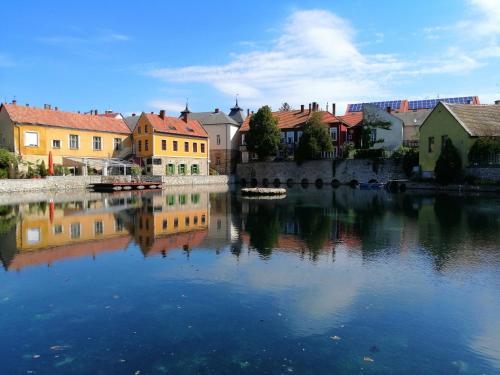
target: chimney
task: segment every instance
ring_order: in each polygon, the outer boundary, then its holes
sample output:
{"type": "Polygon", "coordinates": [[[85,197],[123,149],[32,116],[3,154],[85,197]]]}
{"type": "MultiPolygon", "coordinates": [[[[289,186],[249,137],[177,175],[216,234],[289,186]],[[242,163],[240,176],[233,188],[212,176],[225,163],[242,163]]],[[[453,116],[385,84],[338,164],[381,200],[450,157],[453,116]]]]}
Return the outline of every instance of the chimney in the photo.
{"type": "Polygon", "coordinates": [[[160,110],[159,115],[160,118],[163,119],[165,118],[165,110],[161,109],[163,110],[160,110]]]}
{"type": "Polygon", "coordinates": [[[250,109],[247,109],[247,118],[250,114],[250,109]]]}
{"type": "Polygon", "coordinates": [[[215,108],[214,112],[217,113],[219,113],[219,108],[215,108]]]}
{"type": "Polygon", "coordinates": [[[58,107],[57,106],[53,108],[55,109],[53,110],[58,111],[58,107]]]}
{"type": "Polygon", "coordinates": [[[389,106],[387,107],[386,108],[387,113],[391,113],[391,107],[389,106]]]}
{"type": "Polygon", "coordinates": [[[94,111],[95,116],[96,115],[98,115],[98,111],[96,108],[94,111]]]}
{"type": "Polygon", "coordinates": [[[17,100],[13,99],[15,100],[12,100],[12,104],[15,105],[17,105],[17,100]]]}
{"type": "Polygon", "coordinates": [[[29,107],[29,103],[26,103],[26,107],[29,107]]]}
{"type": "Polygon", "coordinates": [[[303,113],[304,111],[304,104],[302,104],[300,108],[300,112],[303,113]]]}
{"type": "Polygon", "coordinates": [[[132,117],[135,117],[136,115],[136,113],[132,113],[132,117]]]}
{"type": "Polygon", "coordinates": [[[500,105],[500,100],[495,100],[494,103],[496,105],[500,105]]]}
{"type": "Polygon", "coordinates": [[[336,105],[333,101],[332,104],[332,108],[331,112],[334,116],[336,113],[336,105]]]}
{"type": "Polygon", "coordinates": [[[44,104],[44,109],[46,109],[50,110],[51,109],[51,105],[49,104],[44,104]]]}
{"type": "Polygon", "coordinates": [[[309,112],[311,112],[311,103],[309,103],[309,112]]]}

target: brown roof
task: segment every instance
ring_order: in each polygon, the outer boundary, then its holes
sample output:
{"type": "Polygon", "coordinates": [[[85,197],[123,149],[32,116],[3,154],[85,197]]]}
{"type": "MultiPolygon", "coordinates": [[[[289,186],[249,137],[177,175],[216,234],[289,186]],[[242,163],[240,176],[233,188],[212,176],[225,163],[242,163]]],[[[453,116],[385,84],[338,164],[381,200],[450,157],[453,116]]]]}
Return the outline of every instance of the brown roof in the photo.
{"type": "Polygon", "coordinates": [[[500,137],[500,105],[481,105],[459,104],[454,104],[442,103],[450,112],[471,136],[491,136],[500,137]]]}
{"type": "MultiPolygon", "coordinates": [[[[311,116],[312,112],[306,109],[305,111],[297,110],[290,111],[272,112],[273,116],[278,120],[278,128],[283,130],[288,129],[294,129],[302,127],[307,121],[311,116]]],[[[339,122],[336,116],[326,111],[317,111],[322,115],[322,120],[326,123],[332,123],[339,122]]],[[[245,120],[240,128],[240,132],[244,132],[249,130],[249,124],[251,116],[248,116],[245,120]]]]}
{"type": "Polygon", "coordinates": [[[342,116],[337,116],[338,119],[342,122],[349,126],[354,126],[360,124],[363,120],[363,112],[351,112],[347,114],[342,116]]]}
{"type": "Polygon", "coordinates": [[[166,116],[162,119],[159,115],[155,114],[147,113],[142,113],[144,115],[155,130],[155,131],[165,133],[176,134],[188,136],[208,138],[208,134],[202,126],[198,121],[188,118],[187,124],[184,120],[174,117],[168,117],[166,116]]]}
{"type": "Polygon", "coordinates": [[[122,119],[110,118],[109,117],[68,112],[50,109],[44,109],[32,107],[28,107],[15,104],[2,104],[0,110],[5,109],[13,122],[25,124],[32,124],[59,127],[70,128],[83,130],[130,134],[131,132],[126,124],[122,119]]]}

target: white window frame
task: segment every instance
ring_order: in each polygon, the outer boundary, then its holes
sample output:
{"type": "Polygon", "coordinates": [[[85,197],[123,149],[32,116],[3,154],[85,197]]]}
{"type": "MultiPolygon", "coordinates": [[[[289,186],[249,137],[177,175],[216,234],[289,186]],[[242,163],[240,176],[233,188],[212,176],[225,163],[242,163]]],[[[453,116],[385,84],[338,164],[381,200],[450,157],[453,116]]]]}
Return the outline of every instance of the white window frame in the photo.
{"type": "Polygon", "coordinates": [[[61,224],[55,224],[53,227],[53,234],[56,235],[63,234],[64,232],[64,226],[61,224]],[[61,232],[56,232],[56,227],[61,227],[61,232]]]}
{"type": "Polygon", "coordinates": [[[331,127],[330,129],[330,133],[332,141],[336,142],[338,139],[338,131],[337,127],[331,127]]]}
{"type": "Polygon", "coordinates": [[[25,131],[24,134],[24,146],[27,147],[39,147],[39,143],[40,141],[39,136],[39,132],[35,131],[25,131]],[[36,144],[28,144],[27,134],[34,135],[36,135],[36,144]]]}
{"type": "Polygon", "coordinates": [[[52,139],[52,149],[61,149],[62,147],[62,141],[59,139],[52,139]],[[57,142],[55,141],[59,142],[59,147],[55,147],[54,144],[54,142],[57,142]]]}
{"type": "Polygon", "coordinates": [[[97,235],[102,236],[104,233],[104,224],[103,220],[95,220],[94,223],[94,235],[97,235]],[[99,234],[98,231],[96,229],[98,224],[100,225],[101,232],[99,234]]]}
{"type": "Polygon", "coordinates": [[[103,141],[102,136],[92,136],[92,147],[93,151],[102,151],[103,147],[103,141]],[[96,148],[95,146],[97,145],[95,143],[96,139],[99,139],[99,144],[100,148],[96,148]]]}
{"type": "Polygon", "coordinates": [[[71,223],[70,226],[70,238],[72,239],[76,239],[81,237],[81,223],[77,222],[75,223],[71,223]],[[73,236],[73,226],[74,226],[78,228],[78,236],[73,236]]]}
{"type": "Polygon", "coordinates": [[[70,150],[78,150],[80,145],[80,136],[77,134],[69,134],[68,137],[68,142],[70,150]],[[72,147],[71,137],[74,136],[76,137],[77,145],[77,147],[72,147]]]}
{"type": "Polygon", "coordinates": [[[221,138],[219,134],[217,134],[216,137],[216,144],[219,145],[221,144],[221,138]]]}
{"type": "Polygon", "coordinates": [[[29,244],[36,244],[40,242],[41,242],[41,228],[39,227],[34,227],[32,228],[28,228],[26,232],[26,237],[28,245],[29,244]],[[36,234],[36,238],[32,238],[33,234],[36,234]]]}
{"type": "MultiPolygon", "coordinates": [[[[123,142],[121,138],[114,138],[113,143],[114,151],[121,151],[123,147],[123,142]],[[119,146],[117,149],[117,145],[119,146]]],[[[102,143],[101,141],[101,145],[102,147],[102,143]]]]}

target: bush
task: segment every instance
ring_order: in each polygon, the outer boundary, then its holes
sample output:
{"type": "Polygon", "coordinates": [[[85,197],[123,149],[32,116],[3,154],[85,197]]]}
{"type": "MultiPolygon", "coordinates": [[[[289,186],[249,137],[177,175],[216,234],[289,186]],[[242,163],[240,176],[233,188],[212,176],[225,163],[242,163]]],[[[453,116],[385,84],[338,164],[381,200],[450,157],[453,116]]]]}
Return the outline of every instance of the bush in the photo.
{"type": "Polygon", "coordinates": [[[435,171],[436,181],[444,185],[445,185],[458,180],[462,173],[462,162],[459,154],[457,149],[453,145],[451,140],[448,140],[443,148],[439,157],[436,163],[434,173],[435,171]]]}
{"type": "Polygon", "coordinates": [[[385,153],[385,149],[357,149],[354,154],[354,158],[357,159],[373,159],[380,158],[384,157],[385,153]]]}
{"type": "Polygon", "coordinates": [[[132,176],[138,176],[142,175],[142,167],[136,164],[133,164],[131,167],[131,172],[132,176]]]}
{"type": "Polygon", "coordinates": [[[419,154],[418,149],[401,146],[394,151],[391,157],[397,165],[402,161],[402,166],[405,173],[408,178],[412,175],[413,168],[419,165],[419,154]]]}
{"type": "Polygon", "coordinates": [[[42,162],[37,166],[38,170],[38,172],[39,176],[44,177],[46,177],[48,175],[48,171],[46,167],[45,163],[42,159],[42,162]]]}
{"type": "Polygon", "coordinates": [[[480,165],[495,164],[496,162],[497,155],[500,154],[500,138],[496,137],[483,137],[478,139],[477,139],[470,149],[468,154],[468,158],[471,163],[480,165]]]}
{"type": "Polygon", "coordinates": [[[7,179],[8,177],[8,170],[5,168],[0,168],[0,179],[7,179]]]}

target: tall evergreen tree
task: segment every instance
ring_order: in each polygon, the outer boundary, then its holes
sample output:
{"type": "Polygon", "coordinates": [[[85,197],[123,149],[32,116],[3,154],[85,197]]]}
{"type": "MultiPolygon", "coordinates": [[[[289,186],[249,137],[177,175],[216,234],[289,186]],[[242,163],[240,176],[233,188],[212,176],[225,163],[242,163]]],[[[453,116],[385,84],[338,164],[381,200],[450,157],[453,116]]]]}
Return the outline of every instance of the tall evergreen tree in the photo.
{"type": "Polygon", "coordinates": [[[303,127],[303,132],[301,137],[295,154],[295,158],[298,163],[308,160],[315,160],[320,158],[322,152],[332,152],[333,148],[331,138],[328,130],[328,126],[322,121],[321,114],[315,111],[303,127]]]}
{"type": "Polygon", "coordinates": [[[436,163],[434,172],[435,172],[436,181],[442,184],[448,184],[455,181],[460,177],[462,170],[462,163],[461,158],[458,151],[452,143],[452,141],[448,139],[445,144],[441,151],[440,155],[436,163]]]}
{"type": "Polygon", "coordinates": [[[278,150],[280,142],[280,131],[277,125],[277,120],[273,117],[271,109],[269,106],[263,106],[250,118],[249,125],[249,130],[245,137],[247,148],[250,152],[255,152],[260,160],[264,160],[268,157],[274,155],[278,150]]]}

